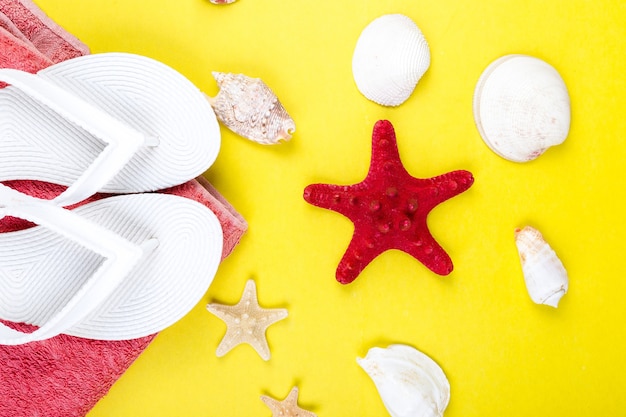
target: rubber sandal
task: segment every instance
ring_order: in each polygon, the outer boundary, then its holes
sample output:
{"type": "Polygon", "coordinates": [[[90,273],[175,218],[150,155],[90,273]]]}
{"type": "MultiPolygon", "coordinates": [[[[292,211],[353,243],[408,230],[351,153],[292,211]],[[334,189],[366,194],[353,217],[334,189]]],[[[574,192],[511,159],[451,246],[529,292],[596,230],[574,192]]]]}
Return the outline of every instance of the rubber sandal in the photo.
{"type": "Polygon", "coordinates": [[[46,339],[62,333],[85,338],[105,340],[127,340],[154,334],[177,321],[196,305],[208,288],[216,272],[222,253],[222,228],[213,212],[201,204],[186,198],[164,194],[138,194],[113,196],[85,204],[72,210],[67,210],[47,201],[25,195],[0,184],[0,216],[21,217],[38,225],[28,229],[0,234],[0,319],[40,326],[33,333],[23,333],[0,324],[0,344],[11,345],[46,339]]]}
{"type": "Polygon", "coordinates": [[[220,148],[220,131],[214,112],[201,91],[180,73],[160,62],[138,55],[122,53],[104,53],[83,56],[53,65],[33,74],[13,69],[0,69],[0,80],[11,84],[0,91],[0,110],[3,115],[0,122],[0,181],[23,179],[38,180],[68,186],[65,192],[54,199],[57,204],[66,206],[81,201],[99,191],[109,193],[130,193],[154,191],[183,183],[200,175],[214,163],[220,148]]]}

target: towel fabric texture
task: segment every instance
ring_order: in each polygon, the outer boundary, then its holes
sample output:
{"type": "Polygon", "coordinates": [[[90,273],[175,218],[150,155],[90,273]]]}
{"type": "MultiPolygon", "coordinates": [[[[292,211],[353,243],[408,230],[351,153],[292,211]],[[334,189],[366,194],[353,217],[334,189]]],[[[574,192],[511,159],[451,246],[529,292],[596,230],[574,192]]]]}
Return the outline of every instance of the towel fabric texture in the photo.
{"type": "MultiPolygon", "coordinates": [[[[17,346],[0,346],[0,417],[67,417],[84,416],[109,390],[113,384],[155,338],[156,334],[139,339],[123,341],[100,341],[62,335],[43,341],[17,346]]],[[[89,53],[89,49],[76,38],[50,19],[31,0],[0,0],[0,67],[19,69],[33,73],[54,63],[89,53]]],[[[222,259],[229,255],[247,229],[247,222],[208,181],[201,177],[184,184],[161,191],[193,199],[205,205],[215,213],[223,227],[224,239],[222,259]]],[[[21,180],[4,182],[9,186],[27,194],[48,199],[60,194],[65,188],[61,186],[42,182],[21,180]]],[[[32,225],[20,219],[6,217],[0,220],[0,233],[22,229],[32,225]]],[[[22,323],[3,323],[23,331],[32,331],[35,327],[22,323]]],[[[75,206],[107,196],[103,194],[97,194],[75,206]]],[[[7,84],[0,83],[0,88],[7,84]]]]}
{"type": "Polygon", "coordinates": [[[33,48],[49,58],[54,64],[68,59],[84,55],[89,53],[89,48],[74,36],[65,30],[50,18],[35,4],[29,0],[0,0],[0,12],[4,16],[0,16],[0,24],[17,38],[27,43],[33,48]]]}

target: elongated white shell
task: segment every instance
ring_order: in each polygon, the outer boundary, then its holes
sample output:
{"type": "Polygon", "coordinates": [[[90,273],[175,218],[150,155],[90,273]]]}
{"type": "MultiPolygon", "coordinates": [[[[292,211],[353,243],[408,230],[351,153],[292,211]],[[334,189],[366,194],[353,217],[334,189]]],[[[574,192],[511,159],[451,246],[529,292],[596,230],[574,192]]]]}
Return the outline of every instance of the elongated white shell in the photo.
{"type": "Polygon", "coordinates": [[[537,58],[524,55],[508,55],[498,59],[489,65],[480,77],[474,93],[473,108],[475,123],[484,142],[498,155],[508,160],[516,162],[525,162],[538,158],[547,148],[563,143],[569,132],[571,112],[569,95],[565,84],[559,73],[552,66],[537,58]]]}
{"type": "Polygon", "coordinates": [[[539,231],[527,225],[522,229],[515,229],[515,239],[519,254],[523,273],[527,289],[531,298],[535,303],[548,305],[556,308],[561,298],[568,291],[568,275],[561,261],[539,231]]]}
{"type": "Polygon", "coordinates": [[[387,106],[398,106],[408,99],[420,79],[429,67],[430,63],[430,52],[426,39],[415,23],[407,16],[400,14],[388,14],[380,17],[371,22],[361,33],[354,51],[352,65],[353,77],[360,92],[367,98],[379,104],[387,106]]]}
{"type": "Polygon", "coordinates": [[[213,72],[214,77],[220,89],[216,97],[208,99],[219,121],[231,130],[239,135],[258,143],[269,145],[289,140],[295,130],[295,124],[272,90],[260,78],[253,78],[240,74],[213,72]]]}
{"type": "Polygon", "coordinates": [[[370,349],[365,358],[357,358],[357,362],[371,378],[375,384],[385,406],[392,417],[441,417],[449,402],[450,394],[449,383],[443,371],[430,357],[410,346],[399,344],[393,344],[386,348],[375,347],[370,349]]]}

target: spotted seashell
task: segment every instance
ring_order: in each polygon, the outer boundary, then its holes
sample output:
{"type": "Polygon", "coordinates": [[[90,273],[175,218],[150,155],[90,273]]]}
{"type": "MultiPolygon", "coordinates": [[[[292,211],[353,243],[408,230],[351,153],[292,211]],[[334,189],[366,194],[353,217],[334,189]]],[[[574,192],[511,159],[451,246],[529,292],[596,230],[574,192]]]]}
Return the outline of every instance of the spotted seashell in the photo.
{"type": "Polygon", "coordinates": [[[482,138],[492,151],[505,159],[515,162],[525,162],[535,159],[550,147],[560,144],[567,138],[570,125],[570,100],[566,86],[560,75],[551,65],[537,58],[524,55],[507,55],[496,60],[485,69],[478,82],[474,93],[473,108],[475,123],[482,138]]]}
{"type": "Polygon", "coordinates": [[[568,291],[568,275],[562,263],[555,252],[545,240],[540,232],[533,227],[527,226],[523,228],[515,230],[515,240],[518,250],[525,282],[529,294],[534,303],[548,305],[556,308],[561,298],[568,291]]]}
{"type": "Polygon", "coordinates": [[[239,135],[262,144],[275,144],[282,140],[289,140],[295,130],[295,124],[271,89],[261,80],[257,78],[253,78],[240,74],[212,72],[220,90],[216,97],[209,99],[219,121],[239,135]]]}
{"type": "Polygon", "coordinates": [[[427,41],[418,26],[407,16],[400,14],[389,14],[376,18],[363,30],[358,39],[353,55],[352,66],[353,76],[358,89],[366,98],[384,106],[398,106],[408,99],[414,90],[418,82],[430,66],[430,51],[427,41]]]}

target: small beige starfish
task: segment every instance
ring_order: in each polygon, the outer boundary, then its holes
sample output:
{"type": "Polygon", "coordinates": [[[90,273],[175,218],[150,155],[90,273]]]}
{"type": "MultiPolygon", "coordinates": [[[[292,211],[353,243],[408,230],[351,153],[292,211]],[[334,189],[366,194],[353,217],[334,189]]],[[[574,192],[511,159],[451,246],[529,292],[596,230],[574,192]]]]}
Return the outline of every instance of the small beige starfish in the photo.
{"type": "Polygon", "coordinates": [[[294,387],[283,401],[279,401],[263,394],[260,399],[271,409],[273,417],[317,417],[315,413],[302,409],[297,405],[298,393],[298,388],[294,387]]]}
{"type": "Polygon", "coordinates": [[[215,353],[219,357],[223,356],[236,346],[243,343],[250,344],[265,361],[269,360],[270,356],[269,348],[265,333],[267,328],[272,324],[288,316],[287,309],[268,309],[259,307],[254,279],[249,279],[246,284],[240,301],[235,305],[226,305],[214,303],[207,304],[207,310],[226,322],[227,330],[215,353]]]}

